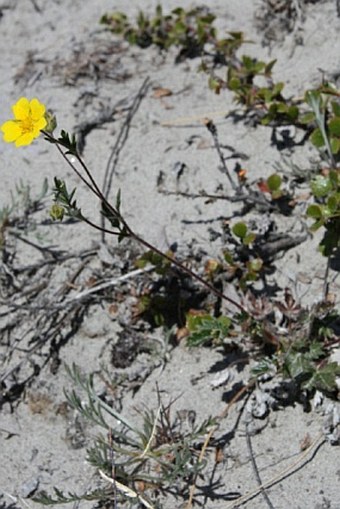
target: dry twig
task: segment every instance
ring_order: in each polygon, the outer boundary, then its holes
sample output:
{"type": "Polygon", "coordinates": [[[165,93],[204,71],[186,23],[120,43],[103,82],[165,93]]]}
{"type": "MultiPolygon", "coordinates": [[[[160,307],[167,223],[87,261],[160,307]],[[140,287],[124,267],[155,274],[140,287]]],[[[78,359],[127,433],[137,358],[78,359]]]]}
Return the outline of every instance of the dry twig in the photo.
{"type": "Polygon", "coordinates": [[[296,470],[304,465],[303,460],[306,463],[312,459],[317,451],[319,447],[325,443],[325,438],[322,432],[303,453],[299,457],[296,461],[283,470],[281,472],[262,484],[257,488],[240,497],[227,506],[225,509],[233,509],[247,502],[255,497],[266,489],[280,482],[287,477],[293,474],[296,470]],[[312,453],[311,457],[309,459],[305,459],[312,453]]]}
{"type": "Polygon", "coordinates": [[[261,488],[261,491],[263,495],[263,497],[269,508],[270,509],[275,509],[264,487],[262,487],[262,481],[260,475],[255,458],[252,445],[250,432],[249,431],[249,423],[247,423],[246,426],[246,440],[248,449],[256,479],[258,483],[261,488]]]}

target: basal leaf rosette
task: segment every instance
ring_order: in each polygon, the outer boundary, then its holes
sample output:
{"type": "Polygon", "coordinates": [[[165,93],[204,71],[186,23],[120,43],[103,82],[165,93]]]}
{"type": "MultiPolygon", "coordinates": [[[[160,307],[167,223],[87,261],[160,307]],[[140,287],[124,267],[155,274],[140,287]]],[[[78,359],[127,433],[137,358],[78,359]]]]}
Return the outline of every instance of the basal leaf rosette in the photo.
{"type": "Polygon", "coordinates": [[[10,143],[15,143],[16,147],[30,145],[34,139],[40,135],[41,130],[45,128],[47,124],[47,121],[45,117],[46,109],[45,107],[38,99],[34,98],[30,100],[25,97],[21,97],[12,107],[14,118],[13,120],[6,121],[1,127],[4,141],[10,143]]]}

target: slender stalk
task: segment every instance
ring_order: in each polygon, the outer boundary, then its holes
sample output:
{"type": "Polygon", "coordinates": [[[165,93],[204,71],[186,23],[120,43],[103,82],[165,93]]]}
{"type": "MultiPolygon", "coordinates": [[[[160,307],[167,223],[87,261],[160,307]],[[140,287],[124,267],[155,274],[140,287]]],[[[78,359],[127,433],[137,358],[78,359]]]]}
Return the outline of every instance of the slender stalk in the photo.
{"type": "Polygon", "coordinates": [[[218,154],[223,170],[227,177],[234,191],[237,191],[238,187],[233,180],[230,173],[225,161],[218,138],[217,129],[214,123],[210,120],[206,123],[206,126],[208,130],[211,134],[213,138],[214,144],[218,154]]]}
{"type": "Polygon", "coordinates": [[[228,302],[236,307],[241,311],[247,313],[246,309],[242,305],[218,290],[217,288],[193,271],[188,267],[182,264],[182,263],[163,252],[153,245],[132,231],[125,223],[125,226],[127,226],[129,235],[143,246],[161,256],[176,266],[182,271],[186,273],[199,282],[215,295],[219,298],[228,302]]]}
{"type": "MultiPolygon", "coordinates": [[[[120,231],[125,230],[126,234],[132,238],[137,242],[165,259],[196,280],[216,296],[234,306],[242,312],[247,313],[246,309],[239,303],[226,295],[188,267],[157,248],[134,232],[116,208],[109,203],[99,188],[87,166],[79,154],[75,153],[74,155],[88,177],[90,182],[86,180],[76,167],[69,159],[62,149],[63,145],[58,140],[48,133],[43,131],[47,138],[55,144],[58,150],[72,169],[82,181],[101,201],[112,214],[112,215],[118,219],[123,228],[120,227],[120,231]]],[[[114,232],[103,228],[82,217],[85,222],[98,230],[115,235],[119,235],[121,232],[114,232]]]]}
{"type": "MultiPolygon", "coordinates": [[[[82,181],[97,197],[101,198],[101,193],[92,176],[90,176],[90,181],[95,182],[92,185],[85,179],[77,168],[67,156],[67,154],[62,150],[61,145],[56,138],[55,138],[49,133],[43,130],[42,129],[42,133],[54,144],[61,155],[67,163],[82,181]]],[[[79,162],[83,163],[79,155],[75,156],[79,162]]],[[[86,167],[86,174],[90,175],[89,171],[86,167]]],[[[82,163],[81,166],[84,167],[82,163]]]]}
{"type": "Polygon", "coordinates": [[[311,92],[307,96],[307,101],[313,110],[315,115],[315,120],[323,138],[330,164],[331,164],[332,168],[338,168],[331,148],[328,134],[326,128],[326,113],[327,103],[323,106],[321,96],[311,92]]]}
{"type": "Polygon", "coordinates": [[[98,225],[94,223],[90,220],[85,217],[82,214],[80,219],[93,228],[105,233],[112,235],[119,236],[119,232],[116,232],[112,230],[109,230],[98,225]]]}

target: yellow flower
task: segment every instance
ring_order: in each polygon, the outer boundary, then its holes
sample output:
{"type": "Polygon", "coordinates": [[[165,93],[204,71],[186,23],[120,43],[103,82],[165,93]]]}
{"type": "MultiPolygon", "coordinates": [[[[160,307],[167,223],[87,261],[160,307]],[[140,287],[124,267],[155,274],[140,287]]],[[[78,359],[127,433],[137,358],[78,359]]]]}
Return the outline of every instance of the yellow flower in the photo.
{"type": "Polygon", "coordinates": [[[14,116],[14,120],[10,120],[6,122],[1,126],[1,130],[4,134],[3,137],[4,141],[10,143],[15,142],[16,147],[18,147],[31,144],[33,140],[40,135],[40,131],[46,127],[47,123],[45,116],[46,107],[35,98],[30,101],[26,98],[22,96],[12,108],[14,116]]]}

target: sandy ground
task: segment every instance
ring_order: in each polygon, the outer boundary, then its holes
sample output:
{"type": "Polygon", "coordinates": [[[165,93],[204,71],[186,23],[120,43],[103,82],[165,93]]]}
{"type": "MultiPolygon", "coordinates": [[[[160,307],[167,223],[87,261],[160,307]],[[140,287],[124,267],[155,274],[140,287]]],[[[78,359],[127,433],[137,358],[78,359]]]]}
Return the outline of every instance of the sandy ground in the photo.
{"type": "MultiPolygon", "coordinates": [[[[118,106],[113,121],[93,130],[86,138],[84,157],[98,180],[102,182],[110,154],[126,117],[124,107],[129,106],[147,77],[150,85],[132,121],[128,137],[120,153],[114,176],[113,197],[119,187],[122,191],[124,212],[134,229],[163,250],[177,242],[179,254],[191,252],[211,257],[217,256],[223,245],[222,237],[211,237],[209,230],[220,231],[221,221],[231,219],[236,205],[223,200],[212,203],[161,194],[157,185],[161,175],[166,190],[214,193],[219,186],[228,193],[226,178],[218,169],[219,161],[210,136],[200,119],[211,116],[217,125],[221,143],[247,155],[245,164],[253,178],[270,176],[275,164],[286,158],[303,168],[308,168],[318,154],[313,148],[302,145],[279,152],[271,142],[271,129],[259,126],[255,129],[243,122],[236,123],[222,114],[234,107],[230,94],[215,95],[208,90],[206,76],[196,73],[199,58],[174,65],[175,50],[164,56],[152,48],[146,51],[125,44],[113,46],[99,71],[85,58],[99,48],[112,43],[113,37],[97,23],[101,15],[114,9],[135,16],[142,2],[71,0],[9,0],[0,2],[0,78],[1,94],[0,123],[9,118],[10,107],[20,96],[37,97],[56,113],[59,127],[72,132],[80,122],[91,118],[100,111],[118,106]],[[155,87],[168,87],[174,94],[159,100],[152,94],[155,87]],[[175,121],[173,127],[162,126],[167,121],[175,121]],[[183,175],[178,179],[178,169],[183,167],[183,175]]],[[[107,372],[111,378],[125,370],[112,366],[110,351],[123,327],[127,309],[112,312],[109,302],[97,300],[86,312],[77,331],[59,343],[57,369],[43,363],[50,351],[47,342],[26,362],[25,353],[15,349],[8,358],[8,336],[1,337],[0,352],[2,391],[29,377],[35,364],[40,366],[39,371],[13,401],[1,399],[0,424],[0,508],[41,507],[30,499],[37,490],[52,492],[53,485],[65,491],[83,492],[99,485],[96,470],[85,462],[86,448],[91,445],[95,429],[70,410],[65,410],[64,388],[70,391],[74,386],[62,365],[75,362],[85,374],[107,372]],[[11,377],[5,375],[13,369],[11,377]]],[[[264,2],[247,0],[213,1],[208,6],[216,14],[219,30],[241,30],[255,43],[243,48],[243,52],[266,60],[277,57],[274,78],[287,82],[287,93],[298,95],[320,81],[320,70],[331,77],[339,72],[339,21],[335,1],[301,2],[302,14],[290,32],[276,21],[265,23],[264,2]],[[274,38],[264,46],[264,33],[274,38]]],[[[119,393],[120,412],[134,422],[139,422],[138,408],[158,409],[157,387],[167,404],[174,398],[173,411],[194,411],[197,421],[223,413],[238,383],[248,378],[248,368],[231,367],[231,379],[216,389],[211,386],[217,373],[231,363],[225,353],[211,349],[188,350],[183,341],[176,347],[166,344],[161,330],[145,331],[163,344],[163,352],[156,355],[140,353],[127,371],[132,379],[138,379],[138,391],[126,384],[119,393]],[[146,366],[152,366],[144,377],[138,375],[146,366]]],[[[324,424],[324,410],[306,412],[300,403],[270,413],[266,421],[259,420],[257,429],[266,428],[251,436],[254,453],[263,482],[274,477],[300,458],[302,442],[308,434],[311,443],[319,437],[324,424]]],[[[274,509],[340,509],[340,464],[338,447],[321,442],[308,457],[309,461],[269,489],[268,493],[274,509]]],[[[244,421],[238,422],[243,403],[237,403],[222,421],[216,437],[224,440],[224,458],[214,471],[215,487],[209,488],[209,477],[198,480],[197,502],[210,509],[235,507],[234,494],[245,495],[258,487],[250,459],[244,421]]],[[[20,181],[30,184],[33,197],[38,193],[46,176],[51,188],[54,176],[67,179],[71,188],[79,183],[52,146],[40,139],[28,148],[20,149],[1,143],[0,208],[11,203],[11,193],[20,181]]],[[[317,239],[310,239],[302,245],[288,251],[276,264],[275,280],[283,288],[288,285],[305,304],[311,305],[321,296],[325,261],[317,252],[317,239]]],[[[38,233],[45,244],[69,252],[91,249],[100,242],[100,235],[81,224],[43,225],[51,199],[49,193],[39,217],[39,226],[30,238],[36,241],[38,233]]],[[[102,248],[77,279],[77,292],[103,266],[116,277],[134,248],[128,244],[119,257],[102,248]]],[[[73,260],[54,271],[49,290],[51,300],[79,265],[79,260],[73,260]]],[[[41,253],[27,244],[19,243],[16,260],[19,265],[41,259],[41,253]]],[[[98,207],[84,189],[78,196],[83,209],[94,217],[99,217],[98,207]]],[[[36,324],[34,312],[28,310],[16,336],[29,340],[29,324],[36,324]]],[[[185,507],[185,501],[169,496],[160,498],[160,508],[185,507]]],[[[247,508],[258,509],[268,506],[260,495],[244,503],[247,508]]],[[[339,300],[339,279],[331,272],[331,290],[339,300]]],[[[285,218],[280,227],[288,229],[296,228],[295,219],[285,218]]],[[[156,1],[145,1],[142,9],[152,14],[156,1]]],[[[176,7],[177,1],[163,0],[164,11],[176,7]]],[[[81,502],[79,507],[96,507],[92,502],[81,502]]],[[[1,314],[3,324],[10,323],[10,317],[1,314]]],[[[182,6],[189,7],[196,3],[183,0],[182,6]]],[[[136,292],[141,281],[137,278],[133,283],[136,292]]]]}

